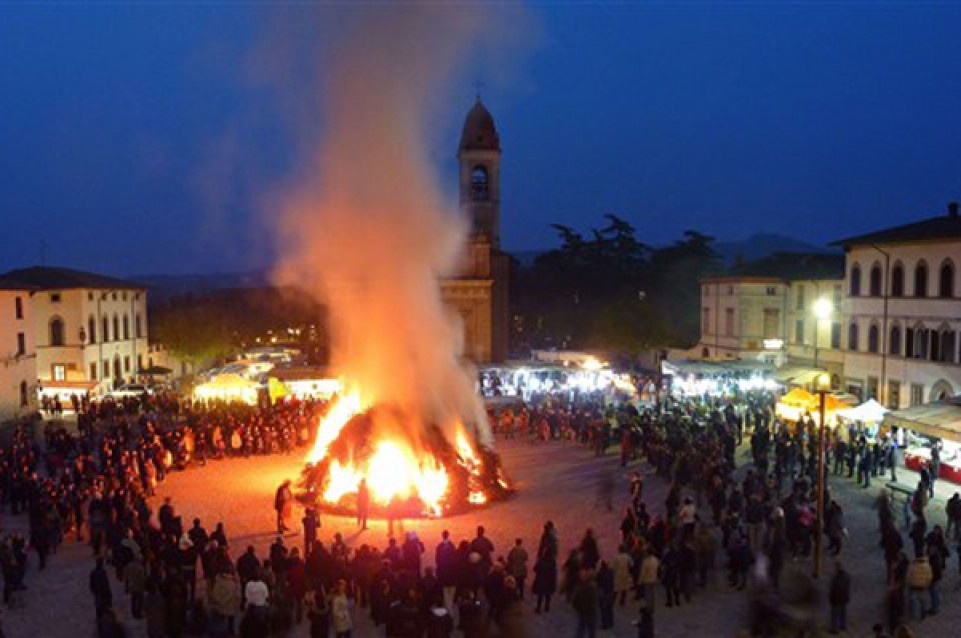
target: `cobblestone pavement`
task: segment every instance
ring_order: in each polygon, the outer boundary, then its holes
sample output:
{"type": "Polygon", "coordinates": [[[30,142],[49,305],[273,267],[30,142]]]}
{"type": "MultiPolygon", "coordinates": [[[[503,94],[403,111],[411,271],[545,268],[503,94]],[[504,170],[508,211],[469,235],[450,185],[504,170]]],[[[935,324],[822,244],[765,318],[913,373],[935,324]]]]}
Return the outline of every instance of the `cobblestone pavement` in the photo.
{"type": "MultiPolygon", "coordinates": [[[[499,445],[506,469],[517,484],[517,497],[473,513],[442,520],[407,521],[404,529],[416,530],[427,546],[428,565],[441,529],[449,529],[455,539],[472,537],[475,525],[485,524],[498,552],[507,551],[515,537],[522,537],[528,546],[536,543],[544,520],[553,520],[559,529],[562,549],[575,545],[587,526],[595,528],[603,555],[609,556],[616,547],[620,511],[627,502],[626,474],[612,454],[600,459],[584,448],[559,444],[542,445],[508,442],[499,445]],[[613,513],[598,501],[598,487],[611,472],[624,480],[618,483],[613,513]]],[[[262,553],[274,538],[273,492],[284,478],[296,478],[303,464],[300,452],[289,456],[211,462],[205,467],[170,475],[157,497],[171,496],[178,512],[187,520],[198,515],[210,530],[219,519],[225,521],[235,557],[250,543],[262,553]]],[[[70,541],[53,557],[47,570],[39,574],[31,564],[21,607],[4,611],[3,625],[9,637],[69,638],[93,635],[93,607],[86,580],[92,565],[89,548],[70,541]]],[[[852,480],[831,478],[832,491],[844,508],[850,536],[841,556],[853,577],[852,603],[849,609],[849,636],[870,636],[872,624],[883,617],[884,565],[877,543],[876,517],[871,507],[879,482],[870,489],[857,488],[852,480]]],[[[728,587],[722,573],[714,585],[695,594],[693,602],[674,609],[657,608],[654,629],[658,636],[735,636],[747,626],[748,596],[728,587]]],[[[957,554],[954,547],[944,587],[944,607],[939,615],[911,625],[918,636],[950,636],[961,626],[961,611],[957,554]]],[[[574,636],[575,618],[566,602],[559,599],[550,614],[535,616],[529,605],[525,608],[529,636],[574,636]]],[[[352,520],[328,516],[323,518],[322,539],[327,540],[341,530],[350,544],[387,545],[386,525],[375,521],[370,530],[358,535],[352,520]]],[[[637,464],[646,474],[645,498],[654,512],[661,510],[667,487],[645,466],[637,464]]],[[[121,611],[131,637],[146,636],[144,623],[129,619],[129,601],[114,580],[115,604],[121,611]]],[[[614,629],[600,636],[633,636],[633,607],[616,610],[614,629]]],[[[954,487],[940,482],[938,499],[932,504],[934,522],[942,522],[944,498],[954,487]]],[[[364,612],[360,612],[355,636],[381,636],[382,630],[374,630],[364,612]]],[[[24,529],[23,517],[3,517],[3,529],[24,529]]],[[[300,626],[291,636],[307,636],[306,626],[300,626]]],[[[827,623],[827,610],[818,611],[822,627],[827,623]]],[[[299,535],[288,535],[287,544],[300,543],[299,535]]],[[[797,568],[810,569],[810,563],[798,563],[797,568]]],[[[826,587],[825,576],[819,586],[826,587]]]]}

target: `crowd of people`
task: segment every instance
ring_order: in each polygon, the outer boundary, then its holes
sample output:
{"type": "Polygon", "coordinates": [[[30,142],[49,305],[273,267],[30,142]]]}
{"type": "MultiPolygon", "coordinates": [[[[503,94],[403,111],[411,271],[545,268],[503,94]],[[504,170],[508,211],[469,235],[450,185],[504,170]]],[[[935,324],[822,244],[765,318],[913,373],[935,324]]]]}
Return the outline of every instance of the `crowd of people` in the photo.
{"type": "MultiPolygon", "coordinates": [[[[198,518],[187,525],[168,498],[154,512],[150,499],[166,473],[225,456],[284,453],[310,440],[324,404],[291,402],[268,407],[194,405],[171,396],[124,402],[85,403],[78,406],[78,435],[51,428],[40,447],[19,427],[1,453],[0,499],[12,514],[28,513],[29,538],[8,535],[0,544],[5,603],[22,594],[27,557],[35,552],[38,570],[46,568],[48,558],[69,536],[89,544],[96,563],[88,581],[100,636],[124,636],[115,593],[121,585],[133,618],[144,618],[149,638],[192,636],[284,636],[296,625],[308,622],[310,636],[350,636],[362,613],[391,637],[528,635],[525,614],[556,614],[556,595],[577,614],[576,636],[589,636],[615,625],[614,607],[629,607],[637,636],[654,636],[654,618],[661,609],[685,607],[717,586],[717,574],[725,571],[728,588],[749,591],[752,635],[771,636],[780,626],[808,632],[818,624],[815,583],[800,568],[824,537],[831,557],[828,591],[831,631],[846,631],[852,579],[841,560],[848,535],[844,510],[827,484],[823,492],[824,522],[818,526],[817,433],[810,420],[794,426],[776,419],[773,395],[756,392],[729,399],[666,397],[656,405],[610,404],[592,396],[546,400],[494,414],[491,420],[500,436],[580,445],[601,456],[617,449],[624,472],[599,475],[597,506],[613,510],[615,501],[625,501],[614,547],[601,547],[593,530],[562,530],[578,540],[561,556],[561,531],[549,520],[535,543],[518,537],[510,546],[496,548],[482,526],[472,539],[453,539],[446,531],[431,550],[413,531],[380,547],[371,542],[348,544],[338,533],[326,544],[318,538],[319,520],[314,510],[304,512],[302,539],[285,536],[290,486],[278,507],[279,536],[261,556],[252,545],[241,551],[230,543],[223,521],[209,531],[198,518]],[[663,502],[652,502],[644,488],[652,473],[667,487],[663,502]],[[748,462],[739,469],[736,451],[748,439],[748,462]]],[[[903,631],[909,611],[916,619],[938,611],[950,545],[959,539],[961,496],[948,501],[949,534],[929,521],[931,481],[923,476],[898,517],[893,495],[882,489],[877,503],[880,539],[887,575],[887,613],[875,633],[903,631]]],[[[836,481],[845,467],[862,483],[897,466],[897,454],[884,439],[875,445],[854,432],[826,441],[836,481]]]]}

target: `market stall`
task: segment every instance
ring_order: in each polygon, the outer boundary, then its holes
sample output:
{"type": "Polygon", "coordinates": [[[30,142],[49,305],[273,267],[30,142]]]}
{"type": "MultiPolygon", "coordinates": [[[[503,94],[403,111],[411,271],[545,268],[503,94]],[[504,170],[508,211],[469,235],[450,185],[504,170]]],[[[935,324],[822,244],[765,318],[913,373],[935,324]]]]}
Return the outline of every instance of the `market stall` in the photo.
{"type": "Polygon", "coordinates": [[[218,374],[208,382],[195,387],[193,391],[194,400],[209,401],[225,401],[229,402],[238,401],[253,405],[258,402],[261,385],[257,382],[233,373],[218,374]]]}
{"type": "Polygon", "coordinates": [[[839,421],[853,425],[857,425],[864,428],[864,432],[869,439],[875,439],[881,432],[881,425],[888,410],[882,405],[874,399],[869,400],[857,406],[838,410],[836,414],[839,421]]]}
{"type": "Polygon", "coordinates": [[[931,403],[886,413],[883,423],[885,427],[900,428],[905,431],[905,444],[904,463],[907,468],[917,471],[930,464],[933,445],[940,445],[939,455],[940,463],[938,474],[940,478],[961,484],[961,398],[954,398],[931,403]]]}

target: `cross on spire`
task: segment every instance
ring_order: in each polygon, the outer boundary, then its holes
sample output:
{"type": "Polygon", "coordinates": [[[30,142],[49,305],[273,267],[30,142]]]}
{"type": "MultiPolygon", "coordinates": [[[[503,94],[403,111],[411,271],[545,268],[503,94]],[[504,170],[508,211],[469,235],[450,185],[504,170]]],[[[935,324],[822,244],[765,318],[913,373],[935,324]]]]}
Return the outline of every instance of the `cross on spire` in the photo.
{"type": "Polygon", "coordinates": [[[474,81],[475,95],[476,99],[479,103],[481,100],[481,92],[484,87],[484,83],[479,79],[474,81]]]}

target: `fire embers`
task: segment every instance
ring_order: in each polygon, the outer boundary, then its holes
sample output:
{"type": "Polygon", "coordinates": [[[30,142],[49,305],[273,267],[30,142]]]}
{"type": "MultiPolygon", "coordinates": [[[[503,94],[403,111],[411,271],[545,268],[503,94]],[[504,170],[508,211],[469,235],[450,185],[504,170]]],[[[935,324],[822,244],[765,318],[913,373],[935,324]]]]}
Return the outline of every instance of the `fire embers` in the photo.
{"type": "Polygon", "coordinates": [[[440,426],[415,423],[409,415],[397,408],[380,404],[359,413],[359,403],[349,395],[340,399],[321,422],[315,447],[302,476],[303,498],[332,512],[356,513],[359,490],[364,479],[369,496],[369,510],[372,515],[395,518],[446,515],[509,496],[512,490],[503,472],[497,454],[476,445],[462,426],[457,426],[454,444],[448,442],[440,426]]]}

